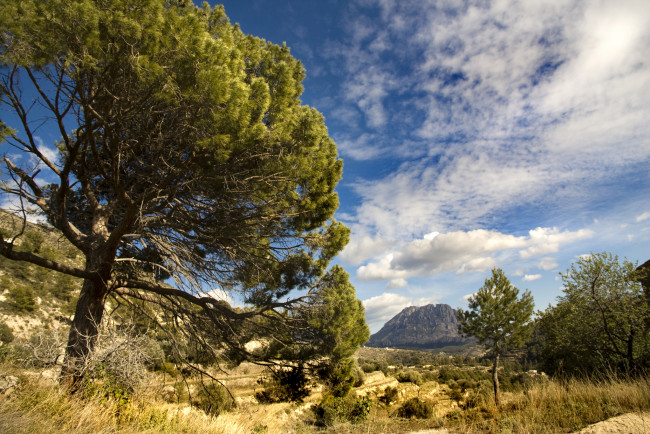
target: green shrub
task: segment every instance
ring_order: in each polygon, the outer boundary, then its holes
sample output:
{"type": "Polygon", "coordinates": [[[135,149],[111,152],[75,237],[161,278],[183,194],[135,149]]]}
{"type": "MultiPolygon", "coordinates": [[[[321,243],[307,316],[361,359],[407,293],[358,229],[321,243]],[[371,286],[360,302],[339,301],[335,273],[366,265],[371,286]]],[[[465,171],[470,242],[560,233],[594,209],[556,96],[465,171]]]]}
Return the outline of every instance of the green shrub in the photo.
{"type": "Polygon", "coordinates": [[[397,374],[396,379],[400,382],[410,382],[416,385],[420,385],[424,382],[420,373],[416,371],[402,371],[397,374]]]}
{"type": "Polygon", "coordinates": [[[350,358],[333,361],[330,363],[323,365],[317,374],[326,386],[330,394],[337,397],[345,397],[349,392],[355,382],[355,378],[353,373],[354,361],[350,358]]]}
{"type": "Polygon", "coordinates": [[[309,381],[303,368],[301,367],[293,367],[287,370],[282,369],[275,371],[271,371],[272,375],[270,379],[261,379],[257,382],[265,386],[264,390],[256,393],[256,399],[260,402],[264,403],[283,402],[302,402],[304,398],[308,396],[310,392],[309,387],[309,381]]]}
{"type": "Polygon", "coordinates": [[[380,399],[379,400],[386,405],[390,405],[390,403],[395,401],[396,400],[398,396],[398,392],[397,388],[389,386],[387,386],[384,390],[384,394],[378,398],[380,399]]]}
{"type": "Polygon", "coordinates": [[[24,237],[21,242],[22,250],[30,252],[39,253],[41,249],[42,244],[44,240],[43,234],[39,231],[27,231],[24,235],[24,237]]]}
{"type": "Polygon", "coordinates": [[[354,379],[353,383],[353,387],[359,387],[363,385],[365,381],[365,373],[360,367],[356,366],[353,370],[353,375],[354,379]]]}
{"type": "Polygon", "coordinates": [[[398,409],[397,413],[398,417],[406,418],[410,418],[427,419],[431,417],[433,413],[432,407],[419,399],[420,398],[415,397],[408,400],[398,409]]]}
{"type": "Polygon", "coordinates": [[[366,420],[370,412],[372,406],[372,402],[368,397],[356,398],[351,396],[343,397],[337,397],[330,394],[325,394],[323,398],[319,404],[313,408],[314,413],[318,424],[324,426],[330,426],[338,422],[343,422],[358,423],[366,420]]]}
{"type": "Polygon", "coordinates": [[[235,407],[235,403],[232,397],[225,387],[217,382],[212,381],[212,382],[206,384],[201,381],[201,387],[196,395],[192,400],[192,404],[206,412],[208,414],[215,416],[228,411],[235,407]]]}
{"type": "Polygon", "coordinates": [[[4,322],[0,322],[0,340],[3,344],[7,344],[11,343],[14,339],[14,334],[13,336],[12,329],[4,322]]]}
{"type": "Polygon", "coordinates": [[[383,372],[387,370],[388,363],[384,360],[372,360],[360,358],[358,360],[358,364],[365,373],[369,373],[377,371],[381,371],[383,372]]]}
{"type": "Polygon", "coordinates": [[[15,310],[21,312],[32,312],[37,308],[36,298],[32,289],[26,286],[21,285],[17,285],[10,288],[8,296],[10,306],[15,310]]]}
{"type": "Polygon", "coordinates": [[[450,393],[450,399],[455,400],[453,401],[459,402],[463,399],[464,395],[462,391],[458,388],[454,389],[452,389],[450,393]]]}

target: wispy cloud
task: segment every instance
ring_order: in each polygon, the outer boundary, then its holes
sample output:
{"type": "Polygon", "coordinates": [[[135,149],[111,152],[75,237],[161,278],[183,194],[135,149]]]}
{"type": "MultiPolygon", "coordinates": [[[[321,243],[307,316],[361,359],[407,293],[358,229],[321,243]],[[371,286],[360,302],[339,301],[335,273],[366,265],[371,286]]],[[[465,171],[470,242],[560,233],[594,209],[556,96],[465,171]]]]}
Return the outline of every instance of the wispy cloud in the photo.
{"type": "Polygon", "coordinates": [[[403,157],[408,148],[394,145],[397,137],[412,144],[408,149],[410,157],[387,177],[348,181],[362,200],[349,223],[359,225],[388,239],[400,239],[434,230],[480,227],[518,207],[547,208],[559,202],[579,210],[603,180],[603,173],[612,178],[625,176],[638,162],[650,159],[650,70],[650,3],[644,1],[600,2],[527,2],[521,1],[487,2],[400,2],[385,0],[364,2],[380,9],[380,20],[363,20],[346,49],[337,51],[349,73],[342,92],[365,115],[367,129],[351,126],[341,148],[344,156],[361,159],[403,157]]]}
{"type": "Polygon", "coordinates": [[[640,222],[644,221],[648,219],[650,219],[650,212],[644,212],[644,213],[636,217],[636,222],[640,222]]]}

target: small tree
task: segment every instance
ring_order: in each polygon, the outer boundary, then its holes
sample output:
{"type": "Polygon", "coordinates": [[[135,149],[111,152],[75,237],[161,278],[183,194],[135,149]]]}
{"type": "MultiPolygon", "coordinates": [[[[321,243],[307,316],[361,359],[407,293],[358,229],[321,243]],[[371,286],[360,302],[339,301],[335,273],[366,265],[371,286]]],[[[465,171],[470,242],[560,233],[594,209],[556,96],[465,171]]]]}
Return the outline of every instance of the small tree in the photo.
{"type": "Polygon", "coordinates": [[[500,357],[510,349],[523,346],[532,331],[531,317],[534,307],[533,297],[527,289],[519,299],[519,290],[512,285],[501,269],[493,268],[491,278],[486,279],[485,283],[478,292],[469,298],[469,311],[458,309],[459,331],[466,336],[473,336],[479,338],[479,343],[486,346],[490,349],[493,362],[492,375],[496,405],[499,406],[499,391],[498,368],[500,357]]]}

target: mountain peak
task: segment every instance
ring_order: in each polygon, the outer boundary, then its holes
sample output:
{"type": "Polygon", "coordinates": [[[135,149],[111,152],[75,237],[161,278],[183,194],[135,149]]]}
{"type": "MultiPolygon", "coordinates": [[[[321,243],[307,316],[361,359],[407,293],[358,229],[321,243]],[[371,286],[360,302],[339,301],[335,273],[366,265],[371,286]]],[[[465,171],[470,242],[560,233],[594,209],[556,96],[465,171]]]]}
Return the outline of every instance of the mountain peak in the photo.
{"type": "Polygon", "coordinates": [[[423,306],[413,306],[407,307],[385,324],[380,331],[372,335],[366,345],[372,347],[392,347],[432,349],[450,345],[461,345],[466,343],[470,340],[461,336],[458,331],[458,322],[455,309],[446,304],[430,304],[423,306]]]}

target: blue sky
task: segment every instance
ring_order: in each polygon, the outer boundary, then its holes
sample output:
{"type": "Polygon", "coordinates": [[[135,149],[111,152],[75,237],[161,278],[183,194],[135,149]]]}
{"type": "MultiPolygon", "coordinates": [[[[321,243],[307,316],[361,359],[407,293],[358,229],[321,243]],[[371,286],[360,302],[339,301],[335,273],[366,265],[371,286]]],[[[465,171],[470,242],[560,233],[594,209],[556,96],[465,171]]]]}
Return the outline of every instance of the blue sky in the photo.
{"type": "Polygon", "coordinates": [[[341,204],[336,217],[352,229],[351,242],[336,261],[349,271],[373,332],[405,306],[437,303],[464,306],[468,295],[478,290],[494,265],[503,268],[517,288],[531,290],[539,310],[554,302],[562,288],[559,274],[581,255],[607,250],[641,263],[650,257],[650,1],[441,1],[355,0],[287,1],[235,0],[223,2],[230,21],[240,23],[243,31],[277,43],[285,42],[307,70],[303,102],[320,110],[344,160],[344,176],[338,188],[341,204]]]}
{"type": "MultiPolygon", "coordinates": [[[[559,274],[581,255],[607,250],[638,263],[650,258],[650,1],[424,0],[225,0],[226,13],[243,31],[279,44],[285,41],[307,70],[303,102],[320,110],[344,161],[344,176],[338,187],[341,205],[335,217],[352,228],[351,241],[335,262],[345,266],[365,306],[368,323],[373,332],[406,306],[433,303],[466,306],[466,298],[481,286],[493,267],[502,267],[517,288],[530,289],[540,310],[562,294],[559,274]]],[[[50,145],[57,137],[43,137],[43,152],[54,152],[50,145]]]]}

